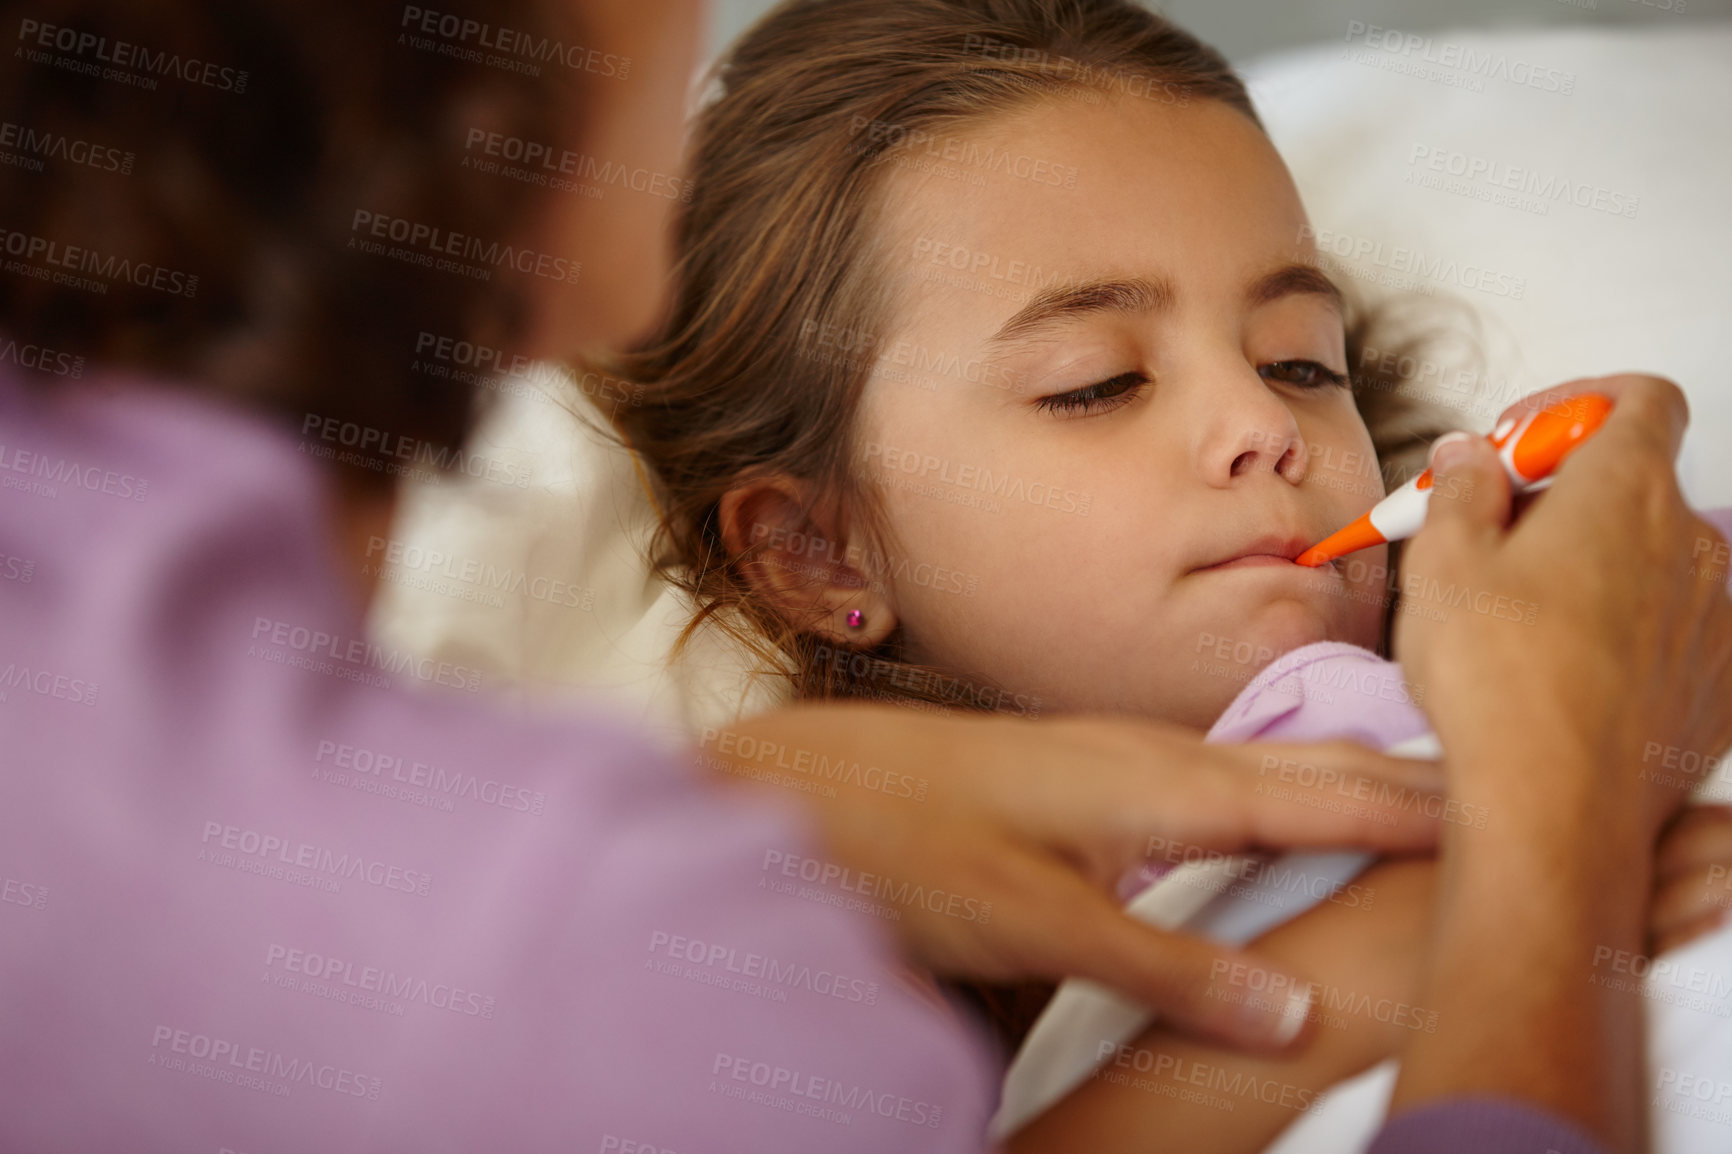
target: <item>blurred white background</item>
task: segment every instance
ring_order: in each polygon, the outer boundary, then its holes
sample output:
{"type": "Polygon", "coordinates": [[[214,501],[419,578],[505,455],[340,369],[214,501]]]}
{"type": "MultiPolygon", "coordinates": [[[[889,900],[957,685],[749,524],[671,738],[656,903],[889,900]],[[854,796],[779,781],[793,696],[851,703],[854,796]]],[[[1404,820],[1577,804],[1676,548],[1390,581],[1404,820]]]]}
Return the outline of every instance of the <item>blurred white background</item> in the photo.
{"type": "MultiPolygon", "coordinates": [[[[1349,19],[1421,32],[1455,28],[1495,29],[1732,18],[1732,0],[1497,0],[1171,0],[1146,5],[1172,18],[1239,65],[1262,53],[1341,39],[1349,19]]],[[[773,0],[713,0],[712,50],[717,52],[773,5],[773,0]]]]}

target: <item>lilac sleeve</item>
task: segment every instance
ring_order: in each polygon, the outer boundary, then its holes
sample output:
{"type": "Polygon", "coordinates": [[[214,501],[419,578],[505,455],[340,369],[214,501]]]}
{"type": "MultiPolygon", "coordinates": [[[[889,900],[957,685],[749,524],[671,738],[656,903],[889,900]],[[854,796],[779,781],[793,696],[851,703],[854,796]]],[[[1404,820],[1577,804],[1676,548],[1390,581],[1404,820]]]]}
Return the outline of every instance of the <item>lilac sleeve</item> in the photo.
{"type": "Polygon", "coordinates": [[[1366,1154],[1459,1154],[1468,1150],[1478,1154],[1605,1154],[1604,1147],[1577,1127],[1545,1111],[1509,1098],[1461,1098],[1446,1100],[1405,1111],[1389,1121],[1378,1134],[1366,1154]]]}
{"type": "Polygon", "coordinates": [[[828,862],[793,807],[718,790],[596,711],[543,717],[488,704],[484,671],[395,651],[368,638],[327,543],[322,479],[307,459],[323,446],[220,411],[127,388],[53,405],[8,390],[0,377],[0,1026],[0,1150],[319,1151],[323,1154],[459,1151],[979,1151],[994,1077],[984,1042],[898,967],[886,929],[915,902],[985,921],[991,906],[828,862]]]}
{"type": "Polygon", "coordinates": [[[1424,688],[1406,681],[1400,666],[1358,646],[1336,642],[1318,642],[1287,652],[1252,679],[1208,732],[1210,742],[1354,740],[1381,750],[1427,732],[1429,726],[1420,708],[1424,688]]]}

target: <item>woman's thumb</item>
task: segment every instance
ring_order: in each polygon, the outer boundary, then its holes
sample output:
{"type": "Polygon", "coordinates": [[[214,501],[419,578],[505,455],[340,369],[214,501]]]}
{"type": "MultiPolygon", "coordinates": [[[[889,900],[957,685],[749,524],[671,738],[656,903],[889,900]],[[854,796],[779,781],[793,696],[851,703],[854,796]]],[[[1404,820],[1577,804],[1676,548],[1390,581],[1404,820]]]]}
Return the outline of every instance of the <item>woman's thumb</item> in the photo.
{"type": "Polygon", "coordinates": [[[1502,530],[1509,520],[1511,497],[1508,479],[1497,458],[1495,450],[1485,438],[1464,432],[1450,432],[1433,443],[1431,455],[1432,489],[1427,515],[1426,527],[1448,525],[1475,537],[1502,530]]]}

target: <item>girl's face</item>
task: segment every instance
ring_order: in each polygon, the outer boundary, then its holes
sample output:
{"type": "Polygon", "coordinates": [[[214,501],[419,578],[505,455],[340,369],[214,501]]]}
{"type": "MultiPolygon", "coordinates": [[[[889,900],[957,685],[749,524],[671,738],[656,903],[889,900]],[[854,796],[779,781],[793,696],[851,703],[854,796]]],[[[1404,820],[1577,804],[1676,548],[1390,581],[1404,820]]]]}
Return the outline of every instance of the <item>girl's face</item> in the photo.
{"type": "Polygon", "coordinates": [[[876,488],[893,532],[886,595],[909,640],[909,657],[1040,697],[1043,709],[1125,711],[1207,728],[1256,671],[1287,650],[1325,638],[1377,647],[1384,548],[1355,555],[1364,565],[1303,569],[1289,559],[1367,510],[1383,493],[1380,469],[1348,388],[1341,305],[1316,263],[1306,217],[1286,168],[1263,134],[1238,112],[1211,100],[1180,107],[1128,98],[1092,105],[1059,98],[970,129],[914,155],[933,164],[893,168],[887,187],[885,247],[898,312],[865,395],[857,435],[865,480],[876,488]]]}

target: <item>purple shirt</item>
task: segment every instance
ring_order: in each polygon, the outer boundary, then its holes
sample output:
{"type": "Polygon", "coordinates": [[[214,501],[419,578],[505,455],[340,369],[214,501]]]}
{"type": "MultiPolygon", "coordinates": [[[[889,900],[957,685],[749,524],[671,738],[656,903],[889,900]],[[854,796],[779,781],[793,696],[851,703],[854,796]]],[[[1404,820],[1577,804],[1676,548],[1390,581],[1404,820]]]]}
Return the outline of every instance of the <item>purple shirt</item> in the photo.
{"type": "Polygon", "coordinates": [[[822,854],[791,810],[715,789],[599,716],[522,717],[489,706],[480,672],[371,648],[328,541],[322,472],[284,431],[204,402],[136,387],[43,402],[0,380],[0,1149],[23,1151],[618,1151],[978,1151],[994,1079],[983,1041],[898,976],[883,925],[897,901],[862,899],[859,874],[824,883],[822,854]]]}
{"type": "Polygon", "coordinates": [[[1492,1098],[1467,1098],[1409,1109],[1389,1120],[1365,1154],[1604,1154],[1604,1148],[1584,1132],[1550,1114],[1515,1100],[1492,1098]]]}

